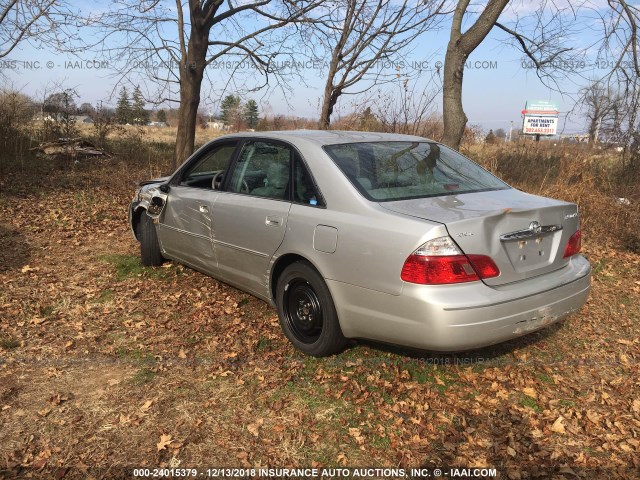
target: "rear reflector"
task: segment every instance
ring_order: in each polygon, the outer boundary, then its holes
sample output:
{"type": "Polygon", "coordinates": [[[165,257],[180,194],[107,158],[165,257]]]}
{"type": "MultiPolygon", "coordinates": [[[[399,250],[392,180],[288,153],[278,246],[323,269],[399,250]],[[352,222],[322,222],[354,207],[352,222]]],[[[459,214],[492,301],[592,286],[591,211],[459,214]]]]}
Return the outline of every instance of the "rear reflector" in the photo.
{"type": "Polygon", "coordinates": [[[579,253],[581,249],[581,231],[577,230],[570,238],[566,246],[563,258],[567,258],[579,253]]]}
{"type": "Polygon", "coordinates": [[[401,279],[409,283],[436,285],[462,283],[498,276],[501,272],[490,257],[481,255],[464,255],[449,237],[440,237],[424,244],[407,258],[402,268],[401,279]],[[425,255],[428,251],[432,255],[425,255]]]}

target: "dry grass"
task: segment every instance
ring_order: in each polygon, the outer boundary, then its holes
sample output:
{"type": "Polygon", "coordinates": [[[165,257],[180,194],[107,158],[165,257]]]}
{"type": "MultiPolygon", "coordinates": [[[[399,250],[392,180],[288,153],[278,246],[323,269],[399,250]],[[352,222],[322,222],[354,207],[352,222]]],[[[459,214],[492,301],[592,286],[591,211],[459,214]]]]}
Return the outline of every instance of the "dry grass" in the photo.
{"type": "MultiPolygon", "coordinates": [[[[169,145],[174,145],[178,128],[174,126],[166,127],[140,126],[133,126],[128,125],[124,126],[118,126],[118,129],[111,133],[108,138],[114,140],[125,137],[140,136],[145,142],[154,143],[159,143],[169,145]]],[[[196,145],[201,145],[223,134],[215,129],[200,128],[196,128],[196,145]]],[[[83,137],[90,137],[95,135],[95,128],[90,124],[78,124],[78,127],[83,137]]]]}

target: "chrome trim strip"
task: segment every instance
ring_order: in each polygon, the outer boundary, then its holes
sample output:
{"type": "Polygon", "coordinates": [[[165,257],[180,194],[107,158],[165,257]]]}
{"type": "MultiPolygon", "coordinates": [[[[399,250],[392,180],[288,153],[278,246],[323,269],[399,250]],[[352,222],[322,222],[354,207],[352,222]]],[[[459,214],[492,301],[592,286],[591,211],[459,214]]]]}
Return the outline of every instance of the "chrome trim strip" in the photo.
{"type": "Polygon", "coordinates": [[[210,237],[204,235],[198,234],[181,229],[161,223],[159,223],[159,226],[163,228],[167,229],[190,236],[208,240],[211,240],[210,237]]]}
{"type": "Polygon", "coordinates": [[[194,237],[208,240],[215,244],[225,246],[237,250],[251,254],[261,257],[269,257],[268,254],[256,251],[228,243],[213,239],[207,236],[193,233],[171,226],[164,224],[159,224],[161,227],[194,237]]]}
{"type": "Polygon", "coordinates": [[[502,235],[499,237],[501,241],[506,241],[523,239],[543,236],[563,229],[562,225],[549,225],[545,226],[540,226],[539,229],[533,230],[530,228],[509,233],[502,235]]]}
{"type": "Polygon", "coordinates": [[[213,239],[213,243],[217,245],[221,245],[230,248],[255,255],[261,257],[262,257],[266,258],[270,256],[267,254],[242,247],[217,240],[213,239]]]}

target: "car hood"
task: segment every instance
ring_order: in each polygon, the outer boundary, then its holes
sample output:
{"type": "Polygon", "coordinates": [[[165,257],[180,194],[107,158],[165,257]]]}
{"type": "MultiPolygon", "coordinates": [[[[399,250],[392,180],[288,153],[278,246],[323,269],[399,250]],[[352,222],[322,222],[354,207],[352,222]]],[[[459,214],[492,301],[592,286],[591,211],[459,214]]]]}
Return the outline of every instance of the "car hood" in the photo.
{"type": "Polygon", "coordinates": [[[138,185],[142,187],[144,186],[163,183],[167,181],[172,177],[169,176],[165,176],[163,177],[159,177],[154,179],[141,181],[138,185]]]}

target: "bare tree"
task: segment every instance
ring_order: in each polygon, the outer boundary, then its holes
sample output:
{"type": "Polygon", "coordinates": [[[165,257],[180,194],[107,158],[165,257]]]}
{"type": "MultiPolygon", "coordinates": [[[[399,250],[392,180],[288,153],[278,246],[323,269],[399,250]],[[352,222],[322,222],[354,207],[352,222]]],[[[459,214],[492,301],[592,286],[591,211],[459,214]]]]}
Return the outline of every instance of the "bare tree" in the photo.
{"type": "Polygon", "coordinates": [[[640,7],[630,4],[625,0],[608,0],[608,10],[604,13],[594,9],[598,13],[603,31],[602,41],[598,55],[600,66],[606,66],[608,71],[598,83],[606,91],[617,91],[618,104],[617,102],[618,117],[615,123],[615,132],[616,140],[625,146],[625,160],[640,168],[640,120],[639,116],[640,102],[640,7]]]}
{"type": "MultiPolygon", "coordinates": [[[[201,92],[207,67],[223,60],[235,60],[233,72],[237,71],[243,62],[256,73],[263,76],[265,86],[281,73],[274,65],[275,58],[285,50],[285,35],[277,39],[264,37],[293,22],[303,20],[310,11],[317,6],[316,0],[227,0],[177,0],[173,5],[165,0],[114,0],[114,9],[94,21],[103,27],[106,35],[121,45],[103,52],[115,58],[126,58],[128,62],[119,72],[123,79],[144,69],[147,75],[161,87],[155,103],[179,100],[178,127],[173,166],[183,161],[193,152],[198,108],[201,101],[201,92]]],[[[228,79],[217,83],[223,85],[233,79],[228,79]]]]}
{"type": "Polygon", "coordinates": [[[563,43],[571,34],[566,18],[576,17],[571,5],[559,8],[552,0],[541,0],[538,9],[530,15],[526,22],[520,19],[516,11],[512,12],[510,24],[502,23],[499,19],[509,4],[509,0],[489,0],[479,14],[471,10],[470,0],[458,0],[454,13],[445,59],[443,78],[443,101],[444,143],[454,148],[459,148],[468,119],[465,114],[462,103],[462,89],[465,64],[471,54],[485,39],[495,26],[508,34],[508,39],[531,61],[532,66],[541,78],[551,76],[555,70],[564,70],[557,60],[572,50],[563,43]],[[463,33],[463,24],[467,24],[470,18],[476,18],[463,33]]]}
{"type": "Polygon", "coordinates": [[[70,44],[62,41],[61,33],[64,33],[67,37],[71,36],[71,31],[65,28],[74,23],[74,15],[65,7],[65,2],[58,0],[3,0],[0,4],[0,58],[6,57],[23,41],[35,41],[59,48],[71,49],[70,44]]]}
{"type": "Polygon", "coordinates": [[[612,90],[611,86],[604,85],[599,82],[594,82],[581,91],[582,104],[586,109],[586,117],[588,121],[589,144],[597,144],[601,134],[603,133],[610,138],[615,135],[620,119],[622,107],[622,97],[612,90]]]}
{"type": "Polygon", "coordinates": [[[422,136],[439,140],[442,134],[441,130],[441,120],[436,114],[436,99],[440,93],[440,88],[432,85],[433,79],[424,85],[408,78],[398,80],[395,90],[379,96],[379,100],[375,101],[375,111],[383,130],[389,132],[422,136]]]}
{"type": "Polygon", "coordinates": [[[320,117],[320,128],[326,129],[330,127],[331,116],[338,99],[345,94],[358,94],[374,86],[397,78],[407,49],[414,40],[425,31],[435,28],[443,17],[444,0],[427,0],[416,2],[409,0],[334,0],[323,4],[322,10],[316,10],[317,15],[308,22],[313,32],[302,31],[312,39],[307,44],[320,46],[320,55],[314,52],[315,56],[324,59],[328,53],[329,60],[320,117]],[[361,82],[365,85],[358,90],[353,88],[361,82]]]}

